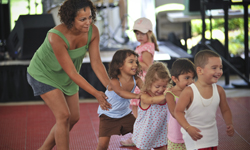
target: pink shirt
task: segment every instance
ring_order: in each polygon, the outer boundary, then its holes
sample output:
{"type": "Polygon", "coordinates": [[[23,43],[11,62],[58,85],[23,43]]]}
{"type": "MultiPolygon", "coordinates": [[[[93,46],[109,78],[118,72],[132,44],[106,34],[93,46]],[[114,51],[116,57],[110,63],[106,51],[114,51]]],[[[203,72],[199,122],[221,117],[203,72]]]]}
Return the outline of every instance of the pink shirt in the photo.
{"type": "MultiPolygon", "coordinates": [[[[135,50],[135,51],[139,56],[138,58],[139,62],[143,62],[142,55],[142,53],[146,51],[147,52],[151,53],[152,54],[152,58],[153,58],[154,58],[155,48],[155,47],[154,43],[148,42],[142,45],[138,46],[137,47],[135,50]]],[[[139,99],[131,99],[130,103],[132,104],[130,105],[134,105],[138,106],[139,102],[139,99]]],[[[139,75],[140,77],[143,81],[145,80],[145,76],[147,72],[145,71],[143,71],[142,74],[139,75]]],[[[139,94],[140,92],[140,90],[137,86],[134,93],[139,94]]],[[[152,64],[154,60],[152,59],[152,64]]]]}
{"type": "MultiPolygon", "coordinates": [[[[142,55],[144,51],[145,53],[145,51],[150,53],[152,54],[152,58],[153,58],[154,58],[155,48],[155,47],[154,43],[151,43],[149,42],[142,45],[138,46],[137,47],[135,51],[139,56],[138,58],[139,62],[143,62],[142,55]]],[[[143,74],[139,76],[142,78],[143,82],[146,74],[146,71],[143,71],[143,74]]],[[[153,63],[153,59],[152,59],[152,63],[153,63]]]]}
{"type": "MultiPolygon", "coordinates": [[[[181,127],[180,125],[174,117],[173,119],[173,117],[169,111],[168,109],[169,114],[168,129],[168,135],[167,135],[169,140],[174,143],[184,143],[184,139],[183,141],[181,130],[180,132],[181,127]]],[[[179,98],[180,97],[175,96],[172,92],[168,91],[170,93],[174,96],[176,102],[177,104],[177,102],[179,98]]]]}
{"type": "MultiPolygon", "coordinates": [[[[135,51],[137,52],[139,56],[138,59],[140,62],[143,62],[142,57],[142,53],[146,51],[152,54],[152,56],[154,56],[155,48],[155,47],[154,43],[149,42],[142,45],[138,46],[137,46],[135,51]]],[[[152,62],[153,64],[153,59],[152,62]]]]}

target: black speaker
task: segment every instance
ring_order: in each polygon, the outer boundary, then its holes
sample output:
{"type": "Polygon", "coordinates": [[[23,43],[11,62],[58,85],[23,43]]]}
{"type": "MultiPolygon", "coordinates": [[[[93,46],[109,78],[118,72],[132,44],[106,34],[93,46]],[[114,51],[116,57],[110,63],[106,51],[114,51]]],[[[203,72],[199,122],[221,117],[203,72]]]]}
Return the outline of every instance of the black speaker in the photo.
{"type": "Polygon", "coordinates": [[[40,15],[20,15],[13,30],[11,32],[7,40],[7,49],[9,54],[12,59],[31,59],[35,52],[37,50],[44,40],[48,31],[49,30],[55,26],[54,20],[53,19],[52,14],[44,14],[40,15]]]}
{"type": "Polygon", "coordinates": [[[10,33],[10,4],[8,3],[6,4],[0,4],[0,17],[1,15],[0,24],[0,34],[1,38],[0,39],[4,41],[2,41],[0,43],[3,42],[4,42],[5,39],[6,41],[10,33]]]}

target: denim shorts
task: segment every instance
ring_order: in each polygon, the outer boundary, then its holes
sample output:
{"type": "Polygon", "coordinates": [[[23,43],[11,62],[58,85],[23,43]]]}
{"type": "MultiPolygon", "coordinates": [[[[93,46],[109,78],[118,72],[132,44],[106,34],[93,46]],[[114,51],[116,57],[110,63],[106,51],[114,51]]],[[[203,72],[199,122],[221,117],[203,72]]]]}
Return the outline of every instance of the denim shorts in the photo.
{"type": "Polygon", "coordinates": [[[31,86],[33,90],[34,94],[34,96],[38,96],[45,93],[53,90],[56,89],[56,88],[46,84],[40,82],[35,79],[27,72],[27,80],[28,82],[31,86]]]}

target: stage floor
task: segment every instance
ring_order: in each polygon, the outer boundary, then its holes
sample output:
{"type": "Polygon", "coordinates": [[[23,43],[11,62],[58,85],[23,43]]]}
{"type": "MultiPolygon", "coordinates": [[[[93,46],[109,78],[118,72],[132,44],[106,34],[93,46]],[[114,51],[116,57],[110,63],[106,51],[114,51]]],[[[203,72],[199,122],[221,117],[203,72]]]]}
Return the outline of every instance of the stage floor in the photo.
{"type": "MultiPolygon", "coordinates": [[[[43,101],[33,101],[29,102],[7,103],[0,103],[0,150],[31,150],[38,149],[42,144],[49,132],[55,122],[55,120],[52,113],[48,107],[43,101]]],[[[219,143],[218,150],[249,150],[250,148],[250,108],[250,89],[226,89],[227,100],[232,112],[235,131],[235,135],[229,138],[226,134],[226,127],[222,118],[220,111],[217,111],[216,117],[219,134],[219,143]]],[[[70,133],[70,150],[95,150],[98,142],[99,120],[97,113],[98,102],[94,99],[85,99],[80,101],[80,120],[74,127],[70,133]]],[[[118,141],[126,139],[131,135],[121,136],[116,135],[111,137],[109,148],[109,150],[136,150],[136,147],[122,147],[118,141]]],[[[238,77],[232,76],[230,82],[241,82],[238,77]]],[[[223,78],[217,83],[223,87],[224,82],[223,78]]],[[[56,146],[55,148],[52,150],[56,150],[56,146]]]]}
{"type": "MultiPolygon", "coordinates": [[[[49,132],[55,122],[53,115],[49,108],[45,104],[39,105],[35,104],[31,105],[22,105],[0,106],[0,150],[31,150],[38,149],[42,144],[49,132]]],[[[216,119],[219,132],[219,143],[218,150],[250,150],[250,119],[249,121],[250,113],[250,97],[235,97],[233,98],[227,98],[228,102],[233,114],[234,125],[235,129],[235,135],[229,138],[226,134],[226,128],[219,110],[217,113],[216,119]]],[[[70,150],[94,150],[96,147],[98,142],[99,120],[97,114],[98,103],[94,102],[90,102],[86,103],[80,103],[80,120],[74,127],[70,133],[70,150]]],[[[136,150],[136,147],[122,147],[119,142],[121,140],[127,139],[130,135],[122,136],[115,135],[110,138],[109,150],[136,150]]],[[[52,150],[56,150],[56,146],[55,148],[52,150]]]]}

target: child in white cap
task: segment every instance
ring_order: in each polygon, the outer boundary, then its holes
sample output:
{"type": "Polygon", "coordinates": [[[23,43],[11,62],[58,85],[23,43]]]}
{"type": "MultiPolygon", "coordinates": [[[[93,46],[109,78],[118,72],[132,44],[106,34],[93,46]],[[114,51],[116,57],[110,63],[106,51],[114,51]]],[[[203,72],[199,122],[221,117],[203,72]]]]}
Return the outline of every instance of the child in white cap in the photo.
{"type": "MultiPolygon", "coordinates": [[[[153,30],[152,23],[150,20],[144,17],[136,20],[133,27],[133,30],[135,34],[137,41],[140,42],[140,45],[136,47],[135,52],[139,55],[138,59],[141,66],[142,71],[140,75],[139,73],[140,78],[144,81],[145,76],[149,67],[152,65],[154,60],[153,61],[155,51],[159,51],[157,40],[153,32],[151,31],[153,30]]],[[[138,107],[140,100],[141,99],[131,99],[130,104],[132,111],[135,117],[136,119],[137,117],[138,107]]],[[[122,146],[135,146],[131,139],[131,138],[128,139],[120,142],[122,146]]],[[[134,92],[134,93],[139,94],[140,92],[140,90],[137,86],[134,92]]]]}

